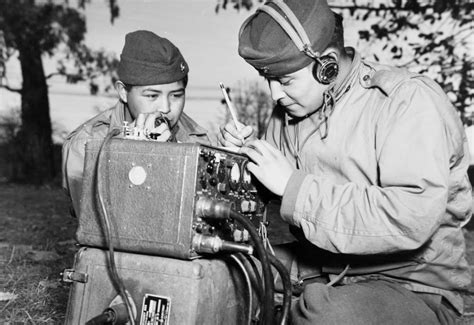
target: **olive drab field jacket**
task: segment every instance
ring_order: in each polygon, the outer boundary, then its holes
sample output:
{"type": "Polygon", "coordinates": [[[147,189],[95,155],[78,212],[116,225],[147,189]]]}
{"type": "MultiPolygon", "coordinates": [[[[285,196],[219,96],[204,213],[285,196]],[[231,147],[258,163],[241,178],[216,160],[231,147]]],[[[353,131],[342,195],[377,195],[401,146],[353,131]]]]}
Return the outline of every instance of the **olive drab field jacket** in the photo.
{"type": "Polygon", "coordinates": [[[322,137],[320,132],[307,132],[316,124],[308,118],[293,123],[286,117],[283,109],[277,106],[274,110],[265,136],[266,140],[279,149],[297,166],[296,155],[302,164],[291,176],[282,198],[281,212],[283,219],[301,231],[309,242],[333,255],[323,268],[328,274],[341,272],[346,265],[351,265],[346,277],[347,282],[374,276],[394,279],[412,291],[441,294],[459,311],[463,310],[462,298],[458,293],[470,285],[471,276],[465,253],[465,244],[462,227],[470,220],[472,207],[471,186],[466,173],[470,160],[467,140],[459,116],[440,87],[430,79],[398,69],[365,62],[354,51],[354,58],[345,93],[340,97],[327,121],[327,137],[322,137]],[[308,138],[297,138],[303,134],[310,134],[308,138]]]}
{"type": "MultiPolygon", "coordinates": [[[[70,133],[63,144],[62,153],[62,167],[63,187],[71,198],[74,212],[79,217],[80,201],[82,190],[82,179],[85,156],[85,146],[87,141],[91,139],[104,139],[113,128],[122,127],[124,119],[126,115],[126,107],[120,100],[115,106],[99,114],[86,122],[70,133]]],[[[176,139],[180,142],[198,142],[206,144],[210,143],[207,132],[186,114],[182,113],[177,125],[178,129],[176,135],[176,139]]]]}

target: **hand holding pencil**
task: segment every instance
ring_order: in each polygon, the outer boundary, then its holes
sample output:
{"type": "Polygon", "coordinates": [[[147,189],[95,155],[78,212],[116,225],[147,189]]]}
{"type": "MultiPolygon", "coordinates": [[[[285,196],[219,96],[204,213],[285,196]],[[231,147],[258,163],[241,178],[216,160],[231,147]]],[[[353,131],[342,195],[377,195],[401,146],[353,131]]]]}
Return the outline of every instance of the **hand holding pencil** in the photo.
{"type": "Polygon", "coordinates": [[[232,118],[232,120],[225,125],[220,127],[220,132],[218,135],[218,140],[221,145],[227,147],[242,147],[247,139],[252,136],[253,132],[253,128],[250,126],[246,126],[237,120],[238,119],[235,107],[231,101],[225,88],[224,84],[221,81],[219,84],[223,95],[232,118]]]}

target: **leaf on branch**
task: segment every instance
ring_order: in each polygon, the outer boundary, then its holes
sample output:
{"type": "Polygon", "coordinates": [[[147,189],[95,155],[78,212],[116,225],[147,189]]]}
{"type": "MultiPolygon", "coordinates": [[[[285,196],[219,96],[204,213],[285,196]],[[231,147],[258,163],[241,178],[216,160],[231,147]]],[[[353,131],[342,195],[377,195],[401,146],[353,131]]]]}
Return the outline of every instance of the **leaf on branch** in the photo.
{"type": "Polygon", "coordinates": [[[363,15],[362,20],[365,21],[369,18],[371,12],[369,11],[368,11],[363,15]]]}
{"type": "Polygon", "coordinates": [[[402,54],[400,51],[400,53],[393,56],[394,59],[401,59],[402,58],[402,54]]]}
{"type": "Polygon", "coordinates": [[[418,0],[407,0],[406,4],[405,5],[405,9],[410,10],[408,11],[413,11],[415,14],[420,13],[420,3],[419,5],[418,0]]]}
{"type": "Polygon", "coordinates": [[[362,40],[366,40],[368,41],[370,37],[370,35],[369,31],[365,30],[360,30],[359,33],[359,38],[362,40]]]}
{"type": "Polygon", "coordinates": [[[423,39],[429,40],[433,40],[434,38],[434,37],[433,33],[419,33],[418,36],[423,39]]]}
{"type": "Polygon", "coordinates": [[[439,13],[443,13],[447,8],[447,1],[445,0],[435,0],[434,5],[433,3],[433,8],[434,12],[439,13]]]}
{"type": "Polygon", "coordinates": [[[402,0],[393,0],[393,3],[396,8],[401,8],[402,2],[402,0]]]}
{"type": "Polygon", "coordinates": [[[472,20],[468,18],[463,18],[465,19],[461,19],[460,26],[463,26],[468,23],[472,22],[472,20]]]}

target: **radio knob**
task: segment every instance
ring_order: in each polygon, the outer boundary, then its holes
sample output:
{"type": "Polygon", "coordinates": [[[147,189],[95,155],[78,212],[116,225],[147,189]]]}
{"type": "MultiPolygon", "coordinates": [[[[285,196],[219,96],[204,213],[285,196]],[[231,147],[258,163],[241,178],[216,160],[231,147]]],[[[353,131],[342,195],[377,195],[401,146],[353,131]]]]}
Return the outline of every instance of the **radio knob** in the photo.
{"type": "Polygon", "coordinates": [[[217,186],[217,190],[222,193],[226,193],[227,189],[227,187],[225,183],[218,183],[217,186]]]}
{"type": "Polygon", "coordinates": [[[212,163],[208,163],[207,167],[206,169],[208,173],[212,175],[214,172],[214,165],[212,163]]]}
{"type": "Polygon", "coordinates": [[[207,185],[207,180],[205,176],[203,175],[201,175],[199,181],[202,189],[206,189],[207,185]]]}
{"type": "Polygon", "coordinates": [[[212,186],[216,186],[218,182],[216,178],[215,177],[211,177],[209,180],[209,184],[212,186]]]}
{"type": "Polygon", "coordinates": [[[203,149],[200,154],[204,160],[204,161],[208,161],[209,159],[209,155],[207,151],[203,149]]]}

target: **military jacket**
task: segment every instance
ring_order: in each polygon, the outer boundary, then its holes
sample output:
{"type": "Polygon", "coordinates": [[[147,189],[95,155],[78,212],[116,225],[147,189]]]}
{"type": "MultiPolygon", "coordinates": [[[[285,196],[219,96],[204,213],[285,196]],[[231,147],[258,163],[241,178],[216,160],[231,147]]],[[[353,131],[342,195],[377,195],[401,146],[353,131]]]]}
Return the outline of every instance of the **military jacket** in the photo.
{"type": "Polygon", "coordinates": [[[318,115],[295,122],[288,118],[281,107],[275,107],[265,136],[266,140],[282,151],[296,166],[298,156],[301,163],[291,177],[282,197],[281,214],[286,221],[301,231],[309,242],[330,253],[324,269],[329,273],[340,273],[346,265],[351,265],[345,282],[370,277],[388,277],[400,282],[410,290],[440,294],[447,298],[460,312],[463,308],[459,292],[470,285],[471,279],[462,227],[470,220],[472,205],[471,186],[466,172],[470,161],[467,139],[458,114],[440,87],[433,81],[423,76],[395,68],[363,61],[355,52],[350,74],[326,124],[327,136],[318,130],[318,115]]]}

